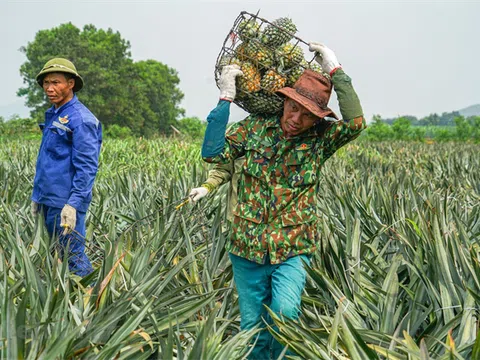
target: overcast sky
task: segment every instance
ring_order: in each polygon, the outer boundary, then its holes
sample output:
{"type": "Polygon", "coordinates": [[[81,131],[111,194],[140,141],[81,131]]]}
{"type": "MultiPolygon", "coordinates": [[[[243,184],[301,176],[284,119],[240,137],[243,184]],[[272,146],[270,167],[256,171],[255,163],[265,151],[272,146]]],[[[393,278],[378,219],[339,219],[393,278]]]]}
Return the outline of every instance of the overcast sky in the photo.
{"type": "MultiPolygon", "coordinates": [[[[218,92],[213,75],[214,65],[222,44],[237,15],[243,10],[255,13],[260,10],[259,16],[271,20],[283,16],[291,17],[298,27],[297,35],[306,41],[321,41],[335,51],[346,72],[351,76],[368,120],[374,114],[389,117],[408,114],[420,117],[433,113],[457,110],[480,102],[480,1],[288,1],[138,1],[20,1],[0,0],[0,23],[1,75],[3,84],[0,88],[0,115],[6,116],[14,109],[23,116],[29,113],[23,106],[24,99],[16,97],[16,91],[23,86],[19,68],[26,58],[18,49],[33,40],[37,31],[54,27],[69,21],[81,29],[86,24],[93,24],[98,28],[111,28],[131,43],[131,52],[134,60],[154,59],[176,69],[181,79],[180,87],[186,96],[182,104],[187,116],[197,116],[204,119],[217,100],[218,92]]],[[[236,109],[232,114],[232,120],[240,120],[246,114],[236,109]]],[[[331,107],[337,110],[336,99],[331,98],[331,107]]]]}

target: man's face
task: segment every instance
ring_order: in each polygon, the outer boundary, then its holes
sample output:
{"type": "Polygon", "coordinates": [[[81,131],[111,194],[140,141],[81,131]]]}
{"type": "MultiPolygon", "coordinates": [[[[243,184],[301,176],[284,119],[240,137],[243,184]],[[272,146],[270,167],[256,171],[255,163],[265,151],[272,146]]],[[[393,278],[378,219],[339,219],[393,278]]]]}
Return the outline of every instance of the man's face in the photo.
{"type": "Polygon", "coordinates": [[[315,123],[320,119],[308,110],[303,106],[297,102],[287,97],[284,104],[284,110],[283,115],[280,120],[281,126],[283,130],[287,137],[290,137],[298,135],[306,131],[316,124],[315,123]]]}
{"type": "Polygon", "coordinates": [[[67,79],[63,73],[49,73],[44,77],[43,82],[43,88],[51,103],[57,108],[61,106],[66,103],[73,98],[73,88],[75,84],[75,79],[67,79]]]}

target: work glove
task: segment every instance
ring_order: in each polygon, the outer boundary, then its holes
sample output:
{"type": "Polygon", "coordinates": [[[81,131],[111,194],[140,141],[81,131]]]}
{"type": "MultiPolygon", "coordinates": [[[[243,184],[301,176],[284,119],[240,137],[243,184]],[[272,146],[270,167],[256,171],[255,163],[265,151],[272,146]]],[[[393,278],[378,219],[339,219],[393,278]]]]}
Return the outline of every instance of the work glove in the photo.
{"type": "Polygon", "coordinates": [[[76,209],[71,206],[67,204],[63,207],[63,208],[61,212],[61,222],[60,226],[64,228],[62,235],[66,235],[70,233],[75,229],[76,223],[76,209]]]}
{"type": "Polygon", "coordinates": [[[31,214],[34,218],[35,217],[39,214],[40,210],[40,204],[34,201],[32,201],[31,204],[31,214]]]}
{"type": "Polygon", "coordinates": [[[240,75],[243,76],[243,72],[240,70],[240,66],[236,64],[231,65],[227,65],[223,67],[219,80],[218,84],[220,91],[220,99],[228,100],[229,101],[233,101],[236,95],[236,89],[235,82],[236,76],[240,75]]]}
{"type": "Polygon", "coordinates": [[[196,202],[207,195],[209,193],[209,189],[205,188],[207,187],[200,186],[202,187],[194,188],[192,189],[189,195],[193,202],[196,202]]]}
{"type": "Polygon", "coordinates": [[[324,71],[332,75],[332,71],[341,67],[340,63],[339,63],[335,54],[332,50],[323,44],[314,42],[309,44],[309,50],[315,53],[315,59],[321,66],[324,71]]]}

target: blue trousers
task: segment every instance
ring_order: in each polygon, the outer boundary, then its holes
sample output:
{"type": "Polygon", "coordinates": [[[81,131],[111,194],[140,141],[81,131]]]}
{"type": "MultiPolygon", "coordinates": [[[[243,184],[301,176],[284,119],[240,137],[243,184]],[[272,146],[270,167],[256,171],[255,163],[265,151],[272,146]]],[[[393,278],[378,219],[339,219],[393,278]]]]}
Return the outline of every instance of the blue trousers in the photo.
{"type": "Polygon", "coordinates": [[[91,263],[85,253],[85,213],[77,211],[77,215],[75,231],[70,234],[64,236],[62,235],[63,229],[60,225],[61,223],[61,216],[60,216],[62,209],[42,205],[43,212],[46,225],[48,231],[51,237],[55,233],[60,245],[60,254],[63,260],[64,254],[64,250],[68,248],[68,263],[70,272],[83,277],[91,273],[93,270],[91,263]]]}
{"type": "MultiPolygon", "coordinates": [[[[233,266],[234,278],[239,298],[242,329],[250,329],[259,324],[264,327],[264,320],[271,323],[264,305],[268,307],[277,314],[290,319],[297,319],[300,312],[301,294],[304,288],[306,279],[306,272],[303,266],[302,260],[309,265],[310,257],[303,255],[293,257],[280,264],[258,264],[230,253],[229,255],[233,266]]],[[[267,330],[262,330],[259,335],[253,351],[249,354],[249,359],[261,360],[278,359],[284,347],[275,340],[267,330]]]]}

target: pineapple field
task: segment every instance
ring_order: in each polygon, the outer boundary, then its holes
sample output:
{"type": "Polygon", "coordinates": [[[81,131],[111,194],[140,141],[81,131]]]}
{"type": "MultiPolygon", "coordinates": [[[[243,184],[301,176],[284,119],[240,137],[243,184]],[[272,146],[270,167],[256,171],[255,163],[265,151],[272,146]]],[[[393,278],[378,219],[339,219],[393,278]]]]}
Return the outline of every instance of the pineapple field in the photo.
{"type": "MultiPolygon", "coordinates": [[[[34,220],[30,214],[30,198],[39,140],[3,141],[0,146],[0,292],[1,296],[0,353],[6,359],[244,359],[257,330],[242,332],[239,328],[239,311],[230,262],[223,246],[228,235],[226,186],[196,204],[179,207],[191,189],[206,180],[208,166],[201,161],[199,143],[172,139],[119,141],[106,139],[102,149],[99,172],[87,218],[87,251],[96,271],[84,279],[69,274],[66,262],[60,258],[41,220],[34,220]]],[[[321,221],[319,246],[309,269],[299,322],[293,322],[272,315],[275,326],[269,328],[276,338],[296,354],[292,359],[480,359],[480,342],[477,338],[480,296],[480,161],[478,145],[461,144],[373,143],[358,141],[340,150],[324,165],[317,204],[321,221]]]]}

